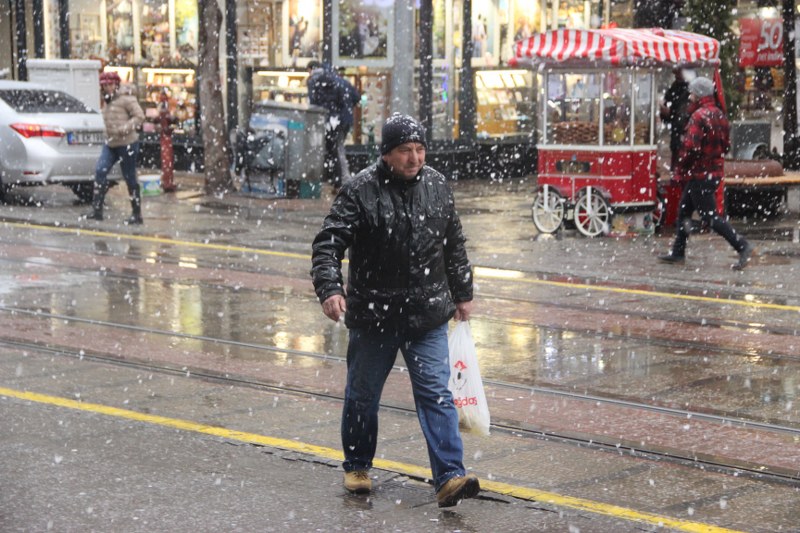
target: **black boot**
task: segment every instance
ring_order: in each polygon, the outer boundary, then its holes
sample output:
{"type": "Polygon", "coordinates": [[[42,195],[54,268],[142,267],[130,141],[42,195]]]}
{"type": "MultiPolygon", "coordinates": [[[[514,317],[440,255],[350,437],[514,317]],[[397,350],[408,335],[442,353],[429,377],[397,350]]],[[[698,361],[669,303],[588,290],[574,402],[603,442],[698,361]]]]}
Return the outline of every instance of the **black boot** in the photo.
{"type": "Polygon", "coordinates": [[[131,200],[132,214],[127,221],[127,224],[132,225],[136,225],[143,224],[143,220],[141,210],[141,187],[137,184],[131,191],[131,200]]]}
{"type": "Polygon", "coordinates": [[[86,214],[84,218],[88,219],[101,221],[104,219],[103,214],[104,200],[108,187],[101,185],[95,183],[93,191],[92,207],[92,211],[86,214]]]}

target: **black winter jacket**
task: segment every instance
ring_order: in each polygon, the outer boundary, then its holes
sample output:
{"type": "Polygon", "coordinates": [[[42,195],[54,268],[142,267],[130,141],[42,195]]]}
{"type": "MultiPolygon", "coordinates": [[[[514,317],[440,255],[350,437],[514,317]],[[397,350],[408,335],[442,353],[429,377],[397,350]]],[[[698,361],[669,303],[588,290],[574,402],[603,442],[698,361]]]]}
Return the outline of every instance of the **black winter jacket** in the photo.
{"type": "Polygon", "coordinates": [[[351,83],[328,68],[316,68],[307,79],[307,85],[310,103],[323,107],[328,111],[328,117],[337,117],[344,130],[349,130],[353,124],[353,107],[360,102],[360,94],[351,83]]]}
{"type": "Polygon", "coordinates": [[[391,333],[417,335],[446,323],[455,313],[455,302],[472,301],[472,274],[465,248],[465,240],[451,190],[440,173],[425,165],[415,179],[407,181],[393,175],[380,159],[343,186],[313,243],[311,275],[320,303],[332,295],[344,294],[341,267],[345,251],[349,249],[350,260],[346,295],[347,307],[345,322],[348,328],[364,328],[391,333]]]}

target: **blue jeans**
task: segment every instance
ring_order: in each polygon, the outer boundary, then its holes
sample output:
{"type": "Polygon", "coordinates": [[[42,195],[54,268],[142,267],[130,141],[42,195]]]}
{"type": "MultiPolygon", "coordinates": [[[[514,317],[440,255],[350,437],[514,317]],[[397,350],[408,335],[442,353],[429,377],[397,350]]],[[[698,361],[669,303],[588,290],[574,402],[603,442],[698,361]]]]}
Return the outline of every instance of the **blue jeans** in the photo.
{"type": "Polygon", "coordinates": [[[107,176],[114,164],[119,160],[123,177],[131,194],[138,184],[137,180],[136,167],[137,159],[139,151],[139,141],[129,145],[118,147],[109,147],[106,143],[103,147],[96,166],[95,177],[95,184],[103,188],[107,188],[108,182],[107,176]]]}
{"type": "Polygon", "coordinates": [[[341,426],[342,445],[345,457],[344,471],[365,470],[371,468],[377,445],[379,402],[384,385],[395,361],[398,350],[402,353],[407,365],[418,417],[426,442],[436,491],[452,477],[464,475],[463,446],[458,426],[458,416],[448,385],[450,374],[446,323],[418,337],[410,338],[358,329],[351,329],[347,355],[347,381],[341,426]]]}

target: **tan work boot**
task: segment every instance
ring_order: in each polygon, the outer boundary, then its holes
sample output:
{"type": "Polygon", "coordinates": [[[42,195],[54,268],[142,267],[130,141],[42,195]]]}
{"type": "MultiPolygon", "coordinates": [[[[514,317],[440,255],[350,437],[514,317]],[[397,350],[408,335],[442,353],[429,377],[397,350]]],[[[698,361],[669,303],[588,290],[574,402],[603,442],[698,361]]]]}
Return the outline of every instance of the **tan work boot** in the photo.
{"type": "Polygon", "coordinates": [[[344,479],[344,485],[346,489],[352,493],[361,494],[369,493],[372,487],[372,483],[367,470],[358,470],[356,471],[345,472],[344,479]]]}
{"type": "Polygon", "coordinates": [[[452,478],[445,483],[437,493],[438,507],[449,507],[457,505],[461,500],[475,497],[480,492],[480,486],[478,478],[472,474],[464,476],[459,476],[452,478]]]}

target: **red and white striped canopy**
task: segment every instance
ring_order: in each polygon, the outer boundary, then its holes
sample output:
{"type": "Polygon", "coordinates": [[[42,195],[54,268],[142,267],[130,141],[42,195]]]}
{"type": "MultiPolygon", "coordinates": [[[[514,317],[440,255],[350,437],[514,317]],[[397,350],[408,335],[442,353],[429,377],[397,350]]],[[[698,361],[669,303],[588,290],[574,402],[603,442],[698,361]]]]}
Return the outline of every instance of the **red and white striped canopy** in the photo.
{"type": "Polygon", "coordinates": [[[614,28],[610,29],[576,30],[562,29],[534,35],[515,43],[514,48],[516,62],[556,63],[572,61],[583,61],[607,63],[614,65],[630,65],[650,61],[672,64],[693,63],[712,63],[718,60],[720,42],[710,37],[683,31],[659,29],[634,29],[614,28]]]}

